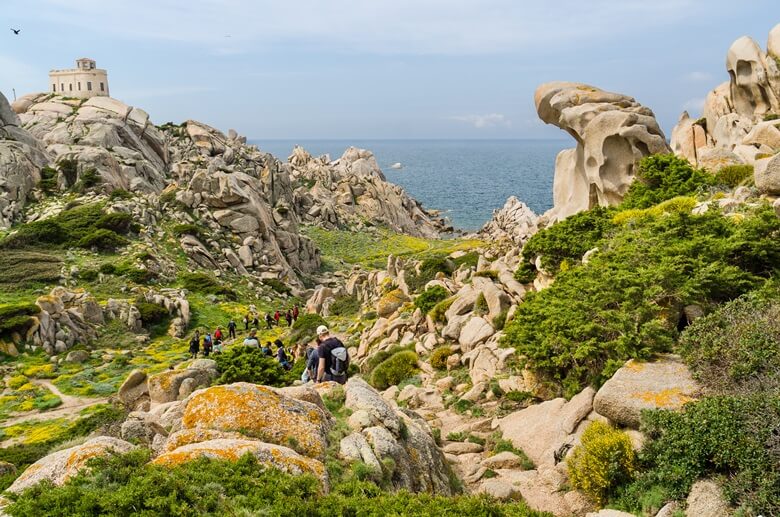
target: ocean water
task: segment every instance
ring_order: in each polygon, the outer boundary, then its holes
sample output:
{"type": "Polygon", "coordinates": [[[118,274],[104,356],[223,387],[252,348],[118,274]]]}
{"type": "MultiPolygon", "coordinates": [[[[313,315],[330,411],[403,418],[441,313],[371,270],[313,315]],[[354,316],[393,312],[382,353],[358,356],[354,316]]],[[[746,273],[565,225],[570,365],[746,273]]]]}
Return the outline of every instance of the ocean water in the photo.
{"type": "Polygon", "coordinates": [[[561,150],[573,144],[564,140],[325,140],[302,141],[282,140],[254,140],[251,143],[285,161],[294,145],[298,144],[314,155],[329,154],[332,160],[340,157],[349,145],[371,150],[388,180],[403,187],[411,196],[417,199],[427,208],[439,209],[457,229],[476,230],[491,218],[493,210],[501,207],[509,196],[514,195],[539,214],[552,207],[552,188],[555,156],[561,150]],[[404,166],[401,170],[390,169],[391,165],[398,162],[404,166]]]}

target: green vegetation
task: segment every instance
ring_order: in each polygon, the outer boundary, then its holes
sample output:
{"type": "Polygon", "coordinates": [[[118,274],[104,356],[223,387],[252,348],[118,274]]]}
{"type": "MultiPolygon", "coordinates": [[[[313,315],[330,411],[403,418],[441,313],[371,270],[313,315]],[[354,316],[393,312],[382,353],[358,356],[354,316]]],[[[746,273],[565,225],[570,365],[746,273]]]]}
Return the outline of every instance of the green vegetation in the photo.
{"type": "Polygon", "coordinates": [[[433,285],[415,298],[414,303],[416,307],[420,308],[423,314],[427,314],[433,309],[435,305],[447,298],[450,294],[445,288],[439,285],[433,285]]]}
{"type": "Polygon", "coordinates": [[[0,305],[0,337],[9,337],[13,333],[18,333],[22,336],[30,328],[33,322],[32,316],[37,314],[41,311],[37,305],[29,303],[19,303],[21,304],[4,305],[0,305]]]}
{"type": "Polygon", "coordinates": [[[104,213],[102,203],[94,203],[65,210],[55,216],[18,226],[16,231],[0,242],[0,247],[7,249],[15,249],[33,247],[41,247],[50,248],[54,247],[65,248],[77,247],[88,248],[96,247],[101,250],[111,250],[126,245],[128,241],[119,233],[128,233],[130,220],[128,215],[110,214],[104,213]]]}
{"type": "Polygon", "coordinates": [[[124,200],[130,199],[134,196],[131,193],[123,189],[115,189],[111,191],[109,197],[109,201],[124,200]]]}
{"type": "Polygon", "coordinates": [[[328,324],[319,314],[313,313],[309,313],[305,314],[301,314],[298,319],[294,322],[292,331],[289,338],[290,342],[309,342],[316,338],[316,330],[318,326],[323,325],[328,326],[328,324]]]}
{"type": "Polygon", "coordinates": [[[565,394],[571,396],[587,384],[599,385],[629,358],[648,358],[652,353],[671,350],[677,337],[683,309],[686,305],[697,304],[705,308],[731,300],[759,285],[780,262],[780,221],[768,205],[762,205],[736,218],[728,218],[713,210],[701,215],[691,215],[688,207],[656,215],[651,212],[618,227],[600,243],[600,250],[587,265],[574,267],[559,274],[552,286],[540,292],[529,293],[505,331],[504,344],[516,346],[521,355],[527,356],[529,366],[551,381],[561,383],[565,394]]]}
{"type": "Polygon", "coordinates": [[[410,290],[415,292],[420,290],[429,282],[435,278],[436,274],[440,272],[449,275],[455,270],[455,263],[450,259],[443,255],[437,255],[432,257],[424,259],[420,265],[418,271],[410,271],[407,275],[406,282],[410,290]]]}
{"type": "Polygon", "coordinates": [[[632,184],[621,205],[622,209],[645,209],[664,201],[680,196],[684,196],[694,194],[710,186],[715,182],[713,176],[702,170],[696,169],[686,160],[671,154],[647,156],[639,162],[636,179],[632,184]]]}
{"type": "Polygon", "coordinates": [[[369,474],[365,469],[353,468],[350,478],[335,485],[329,494],[323,495],[318,481],[310,475],[295,476],[264,468],[249,454],[234,462],[203,459],[172,467],[150,465],[148,451],[140,450],[124,455],[90,460],[91,471],[84,471],[59,488],[45,482],[13,498],[14,502],[4,510],[14,517],[37,517],[41,515],[126,515],[231,516],[237,515],[312,516],[360,515],[365,517],[404,516],[441,517],[455,515],[468,515],[478,517],[542,517],[547,514],[531,511],[522,503],[501,504],[483,496],[463,496],[447,497],[405,492],[387,493],[372,482],[359,479],[369,474]]]}
{"type": "Polygon", "coordinates": [[[438,370],[445,370],[447,367],[447,358],[455,353],[453,349],[449,346],[440,346],[432,351],[429,360],[430,365],[434,368],[438,370]]]}
{"type": "Polygon", "coordinates": [[[38,185],[38,187],[44,194],[49,195],[54,192],[57,188],[57,170],[47,166],[41,169],[41,179],[38,185]]]}
{"type": "Polygon", "coordinates": [[[228,384],[236,382],[248,382],[265,385],[282,387],[290,383],[286,373],[275,359],[267,356],[258,348],[246,346],[232,346],[222,353],[214,356],[220,376],[216,379],[216,384],[228,384]]]}
{"type": "Polygon", "coordinates": [[[144,301],[136,301],[135,305],[139,311],[143,323],[145,327],[149,327],[165,321],[169,318],[169,312],[162,306],[144,301]]]}
{"type": "Polygon", "coordinates": [[[742,185],[752,185],[753,181],[754,167],[751,165],[731,165],[722,168],[716,172],[714,180],[715,184],[724,186],[732,189],[742,185]]]}
{"type": "Polygon", "coordinates": [[[199,272],[186,272],[181,274],[179,278],[183,287],[190,291],[203,294],[209,294],[219,296],[229,300],[237,300],[237,294],[231,289],[223,286],[213,277],[205,273],[199,272]]]}
{"type": "Polygon", "coordinates": [[[280,280],[273,278],[263,279],[263,284],[268,286],[276,292],[282,294],[289,295],[292,291],[290,287],[280,280]]]}
{"type": "MultiPolygon", "coordinates": [[[[523,254],[525,261],[533,261],[538,256],[542,256],[542,267],[551,274],[556,274],[564,263],[571,264],[579,263],[583,255],[598,244],[614,226],[612,222],[613,210],[599,207],[575,214],[535,234],[523,247],[523,254]]],[[[516,279],[522,283],[531,283],[536,275],[536,268],[529,263],[528,265],[521,264],[515,275],[516,279]]]]}
{"type": "Polygon", "coordinates": [[[446,312],[454,302],[456,298],[453,296],[442,301],[436,304],[429,312],[432,319],[436,322],[442,323],[446,321],[446,317],[445,316],[446,312]]]}
{"type": "Polygon", "coordinates": [[[595,421],[590,424],[583,433],[580,444],[573,451],[571,456],[567,461],[569,478],[573,487],[581,490],[600,506],[604,504],[617,487],[631,480],[636,470],[636,458],[630,439],[627,434],[599,421],[595,421]]]}
{"type": "Polygon", "coordinates": [[[330,314],[334,316],[348,316],[353,315],[359,312],[361,307],[359,299],[353,295],[344,295],[336,298],[329,308],[330,314]]]}
{"type": "Polygon", "coordinates": [[[394,354],[380,363],[372,370],[370,378],[370,384],[380,391],[394,385],[398,385],[403,380],[413,376],[418,370],[417,364],[418,360],[417,354],[412,351],[401,351],[394,354]]]}
{"type": "Polygon", "coordinates": [[[172,227],[171,231],[175,236],[180,237],[184,235],[190,235],[198,238],[202,237],[201,231],[200,227],[194,224],[177,224],[172,227]]]}

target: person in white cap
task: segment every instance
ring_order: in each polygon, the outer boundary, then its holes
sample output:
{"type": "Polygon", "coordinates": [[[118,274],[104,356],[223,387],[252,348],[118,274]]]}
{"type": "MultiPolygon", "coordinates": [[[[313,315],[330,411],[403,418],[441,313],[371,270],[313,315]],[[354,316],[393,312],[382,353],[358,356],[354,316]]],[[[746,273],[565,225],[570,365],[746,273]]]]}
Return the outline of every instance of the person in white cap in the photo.
{"type": "Polygon", "coordinates": [[[338,338],[330,336],[328,328],[324,325],[320,325],[317,329],[317,335],[320,342],[317,351],[318,362],[319,361],[316,382],[333,381],[343,384],[347,381],[347,373],[349,365],[349,356],[344,345],[338,338]]]}

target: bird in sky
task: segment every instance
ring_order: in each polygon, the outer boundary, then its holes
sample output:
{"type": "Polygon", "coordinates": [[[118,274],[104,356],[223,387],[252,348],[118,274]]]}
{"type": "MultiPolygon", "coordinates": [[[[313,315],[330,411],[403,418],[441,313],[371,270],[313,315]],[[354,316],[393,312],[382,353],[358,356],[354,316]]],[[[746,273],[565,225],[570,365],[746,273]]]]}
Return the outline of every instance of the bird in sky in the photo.
{"type": "Polygon", "coordinates": [[[21,30],[22,29],[16,29],[10,28],[12,29],[9,29],[13,31],[15,35],[19,35],[21,30]]]}

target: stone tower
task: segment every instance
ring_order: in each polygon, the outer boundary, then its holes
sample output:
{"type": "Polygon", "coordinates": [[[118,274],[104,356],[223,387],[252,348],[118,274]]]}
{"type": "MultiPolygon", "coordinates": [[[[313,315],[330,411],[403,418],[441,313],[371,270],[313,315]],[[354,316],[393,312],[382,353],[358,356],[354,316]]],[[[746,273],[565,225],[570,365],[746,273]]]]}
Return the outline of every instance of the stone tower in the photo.
{"type": "Polygon", "coordinates": [[[50,92],[69,97],[86,98],[97,96],[109,96],[109,89],[106,69],[97,69],[94,60],[87,58],[76,59],[76,69],[51,70],[49,74],[50,92]]]}

